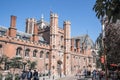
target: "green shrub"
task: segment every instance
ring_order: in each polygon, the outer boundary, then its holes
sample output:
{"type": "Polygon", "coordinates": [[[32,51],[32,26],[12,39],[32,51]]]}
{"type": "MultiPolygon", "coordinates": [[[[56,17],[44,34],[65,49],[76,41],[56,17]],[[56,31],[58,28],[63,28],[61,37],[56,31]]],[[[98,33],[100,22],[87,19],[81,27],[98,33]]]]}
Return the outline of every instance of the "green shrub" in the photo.
{"type": "Polygon", "coordinates": [[[46,76],[46,74],[43,74],[43,76],[46,76]]]}
{"type": "Polygon", "coordinates": [[[0,73],[0,80],[2,80],[3,75],[0,73]]]}
{"type": "Polygon", "coordinates": [[[48,73],[45,75],[48,76],[48,73]]]}
{"type": "Polygon", "coordinates": [[[19,80],[20,78],[19,74],[15,74],[15,80],[19,80]]]}
{"type": "Polygon", "coordinates": [[[5,76],[5,80],[12,80],[13,76],[11,73],[9,73],[5,76]]]}
{"type": "Polygon", "coordinates": [[[39,77],[42,77],[42,74],[40,72],[39,77]]]}

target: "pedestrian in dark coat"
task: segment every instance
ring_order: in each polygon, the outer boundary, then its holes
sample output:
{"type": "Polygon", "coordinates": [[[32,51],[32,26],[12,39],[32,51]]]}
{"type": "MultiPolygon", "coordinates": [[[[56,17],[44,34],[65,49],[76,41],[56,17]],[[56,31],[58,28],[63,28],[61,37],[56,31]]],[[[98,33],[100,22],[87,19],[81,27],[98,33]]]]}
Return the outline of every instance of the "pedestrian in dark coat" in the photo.
{"type": "Polygon", "coordinates": [[[35,69],[33,75],[33,80],[39,80],[38,73],[35,69]]]}
{"type": "Polygon", "coordinates": [[[27,75],[26,72],[27,71],[22,71],[22,73],[20,77],[21,80],[25,80],[27,75]]]}
{"type": "Polygon", "coordinates": [[[32,77],[32,73],[30,68],[29,71],[27,73],[27,80],[31,80],[32,77]]]}

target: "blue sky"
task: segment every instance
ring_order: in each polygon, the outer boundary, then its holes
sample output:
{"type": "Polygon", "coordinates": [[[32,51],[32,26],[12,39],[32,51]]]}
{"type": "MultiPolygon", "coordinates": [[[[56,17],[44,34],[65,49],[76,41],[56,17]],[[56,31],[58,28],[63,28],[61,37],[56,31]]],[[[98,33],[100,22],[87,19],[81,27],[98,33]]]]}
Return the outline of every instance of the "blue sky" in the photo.
{"type": "Polygon", "coordinates": [[[50,15],[50,11],[54,12],[52,13],[57,13],[59,17],[59,26],[62,27],[63,27],[63,21],[68,20],[71,22],[71,36],[77,36],[88,33],[88,34],[95,43],[96,38],[97,38],[101,31],[101,26],[100,22],[95,15],[95,12],[92,10],[93,6],[94,5],[96,0],[0,0],[0,25],[4,26],[9,27],[10,23],[10,16],[13,15],[17,16],[17,29],[20,31],[25,31],[25,23],[27,18],[36,18],[38,20],[40,19],[42,14],[44,15],[44,20],[48,21],[49,23],[50,15]]]}

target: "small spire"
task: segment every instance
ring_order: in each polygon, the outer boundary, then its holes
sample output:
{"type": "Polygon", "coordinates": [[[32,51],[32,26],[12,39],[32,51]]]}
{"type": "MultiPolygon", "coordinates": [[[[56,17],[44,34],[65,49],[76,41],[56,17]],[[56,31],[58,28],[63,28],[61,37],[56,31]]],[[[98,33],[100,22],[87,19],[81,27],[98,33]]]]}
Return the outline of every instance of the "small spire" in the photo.
{"type": "Polygon", "coordinates": [[[51,9],[50,12],[51,15],[53,13],[51,9]]]}
{"type": "Polygon", "coordinates": [[[41,17],[41,21],[44,21],[44,15],[42,13],[41,17]]]}
{"type": "Polygon", "coordinates": [[[53,12],[50,8],[50,17],[53,13],[53,12]]]}

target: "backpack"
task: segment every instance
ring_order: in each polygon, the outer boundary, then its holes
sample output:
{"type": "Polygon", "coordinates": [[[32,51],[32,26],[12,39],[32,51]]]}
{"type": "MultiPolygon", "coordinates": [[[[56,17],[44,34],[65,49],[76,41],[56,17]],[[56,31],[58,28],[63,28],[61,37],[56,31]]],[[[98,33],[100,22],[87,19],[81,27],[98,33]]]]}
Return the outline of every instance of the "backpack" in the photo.
{"type": "Polygon", "coordinates": [[[25,79],[26,75],[26,73],[22,73],[22,77],[21,75],[22,79],[25,79]]]}
{"type": "Polygon", "coordinates": [[[38,73],[39,72],[35,72],[34,75],[33,73],[34,79],[39,80],[38,73]]]}

